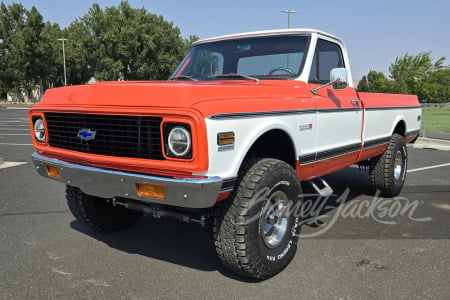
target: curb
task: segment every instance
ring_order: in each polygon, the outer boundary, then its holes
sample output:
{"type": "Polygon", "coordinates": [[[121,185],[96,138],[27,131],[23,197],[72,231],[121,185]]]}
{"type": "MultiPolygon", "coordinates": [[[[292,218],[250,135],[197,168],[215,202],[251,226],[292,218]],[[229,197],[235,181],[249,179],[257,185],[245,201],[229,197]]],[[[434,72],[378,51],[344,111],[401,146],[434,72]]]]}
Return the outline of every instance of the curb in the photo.
{"type": "Polygon", "coordinates": [[[418,138],[413,147],[415,148],[422,149],[431,149],[443,151],[450,151],[450,141],[444,140],[435,139],[427,138],[418,138]]]}

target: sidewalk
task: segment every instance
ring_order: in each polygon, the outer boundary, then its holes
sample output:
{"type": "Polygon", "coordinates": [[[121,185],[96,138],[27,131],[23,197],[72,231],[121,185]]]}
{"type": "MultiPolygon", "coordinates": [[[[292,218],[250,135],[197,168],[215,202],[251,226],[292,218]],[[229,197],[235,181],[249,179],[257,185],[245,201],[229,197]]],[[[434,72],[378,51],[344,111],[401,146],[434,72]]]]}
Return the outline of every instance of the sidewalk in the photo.
{"type": "Polygon", "coordinates": [[[415,143],[413,147],[415,148],[424,149],[432,149],[444,151],[450,151],[450,140],[438,139],[427,138],[419,137],[415,143]]]}

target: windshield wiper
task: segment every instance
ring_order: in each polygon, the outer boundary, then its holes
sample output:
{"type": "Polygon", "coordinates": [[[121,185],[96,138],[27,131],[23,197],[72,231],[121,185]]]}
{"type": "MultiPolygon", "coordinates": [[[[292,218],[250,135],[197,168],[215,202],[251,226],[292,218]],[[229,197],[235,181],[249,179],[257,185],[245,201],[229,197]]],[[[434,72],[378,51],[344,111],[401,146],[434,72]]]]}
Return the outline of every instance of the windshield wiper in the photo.
{"type": "Polygon", "coordinates": [[[170,78],[170,80],[186,80],[197,81],[199,80],[191,76],[183,75],[178,75],[180,76],[170,78]]]}
{"type": "Polygon", "coordinates": [[[248,80],[256,82],[259,82],[259,79],[257,78],[245,75],[233,73],[228,73],[230,74],[223,74],[215,76],[214,79],[237,79],[237,80],[241,79],[248,80]]]}

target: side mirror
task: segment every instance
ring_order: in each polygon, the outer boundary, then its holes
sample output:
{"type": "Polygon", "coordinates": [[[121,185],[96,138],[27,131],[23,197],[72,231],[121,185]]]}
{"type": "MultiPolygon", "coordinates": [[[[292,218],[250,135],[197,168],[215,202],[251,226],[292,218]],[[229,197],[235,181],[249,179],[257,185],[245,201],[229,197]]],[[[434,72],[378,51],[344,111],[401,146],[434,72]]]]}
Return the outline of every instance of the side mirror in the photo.
{"type": "Polygon", "coordinates": [[[348,86],[348,73],[346,69],[344,68],[335,68],[330,71],[330,79],[332,86],[333,90],[343,90],[347,88],[348,86]]]}
{"type": "Polygon", "coordinates": [[[346,69],[344,68],[335,68],[330,71],[330,82],[327,83],[319,87],[310,89],[313,94],[317,95],[319,90],[327,86],[331,85],[333,90],[342,90],[346,89],[349,85],[348,84],[348,73],[346,69]]]}

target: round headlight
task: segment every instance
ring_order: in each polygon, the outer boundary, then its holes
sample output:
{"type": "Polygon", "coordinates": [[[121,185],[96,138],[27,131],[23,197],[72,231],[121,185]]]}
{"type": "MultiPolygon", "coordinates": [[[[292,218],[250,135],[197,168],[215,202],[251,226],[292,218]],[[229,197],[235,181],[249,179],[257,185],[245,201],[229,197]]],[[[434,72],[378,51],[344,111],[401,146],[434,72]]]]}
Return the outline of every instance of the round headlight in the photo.
{"type": "Polygon", "coordinates": [[[37,141],[42,143],[46,142],[46,138],[44,124],[43,120],[40,118],[39,118],[35,120],[34,125],[34,134],[37,141]]]}
{"type": "Polygon", "coordinates": [[[171,129],[169,134],[168,137],[168,146],[171,152],[175,155],[181,157],[186,156],[189,152],[191,148],[191,137],[189,132],[186,128],[179,126],[178,126],[171,129]]]}

